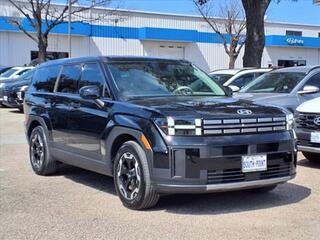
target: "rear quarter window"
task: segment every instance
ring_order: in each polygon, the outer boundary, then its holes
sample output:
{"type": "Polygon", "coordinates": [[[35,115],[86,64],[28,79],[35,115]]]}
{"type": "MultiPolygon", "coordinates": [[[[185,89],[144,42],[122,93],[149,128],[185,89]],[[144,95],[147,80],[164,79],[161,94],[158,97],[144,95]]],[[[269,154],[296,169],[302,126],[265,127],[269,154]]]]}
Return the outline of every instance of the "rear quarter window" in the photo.
{"type": "Polygon", "coordinates": [[[45,67],[37,69],[33,77],[32,83],[31,86],[31,91],[46,92],[53,92],[56,80],[59,74],[61,66],[48,66],[50,67],[45,67]]]}

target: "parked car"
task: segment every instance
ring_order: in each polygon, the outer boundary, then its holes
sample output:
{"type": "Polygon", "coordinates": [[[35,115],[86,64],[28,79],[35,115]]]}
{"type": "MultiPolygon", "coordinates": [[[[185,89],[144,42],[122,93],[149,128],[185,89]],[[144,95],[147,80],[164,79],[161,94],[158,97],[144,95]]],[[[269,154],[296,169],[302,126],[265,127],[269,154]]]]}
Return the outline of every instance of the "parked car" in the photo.
{"type": "Polygon", "coordinates": [[[24,73],[34,68],[35,67],[14,67],[10,68],[10,69],[6,71],[1,74],[0,75],[0,80],[8,79],[12,79],[17,78],[23,74],[24,73]]]}
{"type": "Polygon", "coordinates": [[[293,113],[300,104],[306,101],[320,96],[320,66],[313,67],[291,67],[275,70],[265,74],[259,77],[240,90],[239,94],[234,94],[238,98],[247,99],[252,101],[281,106],[287,108],[293,113]]]}
{"type": "Polygon", "coordinates": [[[215,81],[220,84],[224,86],[228,86],[233,90],[231,91],[237,92],[243,87],[249,83],[256,78],[267,72],[271,71],[273,69],[258,69],[245,68],[241,69],[230,69],[220,70],[214,71],[209,73],[209,76],[215,81]]]}
{"type": "Polygon", "coordinates": [[[258,191],[270,191],[280,184],[292,179],[296,173],[296,143],[293,130],[293,115],[281,108],[256,104],[250,102],[232,98],[206,74],[187,61],[139,57],[90,57],[82,58],[55,60],[42,64],[37,68],[25,97],[24,104],[26,134],[29,142],[30,161],[35,174],[48,175],[57,171],[58,162],[62,162],[108,175],[113,176],[117,194],[125,206],[132,209],[142,209],[155,206],[161,194],[176,193],[200,193],[246,189],[254,189],[258,191]]]}
{"type": "Polygon", "coordinates": [[[10,67],[0,66],[0,75],[10,69],[12,68],[10,67]]]}
{"type": "Polygon", "coordinates": [[[13,80],[7,81],[2,85],[2,92],[0,89],[0,98],[2,98],[2,105],[13,108],[17,108],[21,111],[23,111],[23,102],[24,96],[33,75],[34,71],[34,69],[31,70],[26,72],[21,76],[20,77],[13,80]]]}
{"type": "Polygon", "coordinates": [[[298,140],[298,150],[302,151],[303,155],[310,161],[316,161],[320,162],[320,97],[315,99],[308,101],[300,105],[297,110],[295,117],[296,121],[296,129],[298,140]]]}

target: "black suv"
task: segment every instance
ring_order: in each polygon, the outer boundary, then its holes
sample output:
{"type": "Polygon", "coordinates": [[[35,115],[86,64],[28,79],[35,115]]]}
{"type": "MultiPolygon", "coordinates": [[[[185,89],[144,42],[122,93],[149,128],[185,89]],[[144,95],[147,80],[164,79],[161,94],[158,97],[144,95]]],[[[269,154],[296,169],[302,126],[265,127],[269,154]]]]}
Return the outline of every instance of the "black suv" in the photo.
{"type": "Polygon", "coordinates": [[[2,104],[8,107],[14,108],[18,108],[21,111],[23,111],[23,101],[25,93],[32,78],[34,72],[34,68],[21,76],[15,79],[5,81],[5,83],[3,83],[2,90],[0,85],[0,99],[2,95],[2,104]]]}
{"type": "Polygon", "coordinates": [[[66,163],[114,177],[115,188],[121,200],[126,207],[133,209],[141,209],[155,206],[161,194],[176,193],[198,193],[244,189],[253,189],[261,191],[270,191],[278,184],[286,182],[295,176],[296,168],[296,142],[292,128],[293,116],[285,110],[276,107],[254,104],[249,101],[232,98],[206,74],[187,61],[139,57],[90,57],[84,58],[57,60],[42,64],[37,68],[25,97],[24,108],[26,116],[26,132],[30,147],[30,159],[33,170],[40,175],[47,175],[55,172],[59,162],[66,163]]]}

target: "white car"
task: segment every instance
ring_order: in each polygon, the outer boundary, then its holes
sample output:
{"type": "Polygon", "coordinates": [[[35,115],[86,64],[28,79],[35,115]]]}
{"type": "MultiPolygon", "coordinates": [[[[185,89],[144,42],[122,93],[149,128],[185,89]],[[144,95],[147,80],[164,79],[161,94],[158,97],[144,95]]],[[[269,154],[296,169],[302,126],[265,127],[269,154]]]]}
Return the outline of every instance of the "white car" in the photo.
{"type": "Polygon", "coordinates": [[[256,78],[267,72],[271,71],[273,69],[266,68],[256,69],[245,68],[241,69],[232,69],[220,70],[214,71],[209,73],[209,76],[216,82],[224,86],[228,86],[232,89],[233,93],[238,91],[244,86],[256,78]]]}
{"type": "Polygon", "coordinates": [[[12,79],[20,77],[22,74],[34,68],[35,67],[14,67],[10,69],[0,75],[0,80],[7,79],[12,79]]]}
{"type": "Polygon", "coordinates": [[[303,103],[296,109],[295,120],[296,118],[296,129],[298,140],[298,150],[302,151],[303,155],[310,161],[316,161],[320,162],[320,97],[311,100],[303,103]]]}

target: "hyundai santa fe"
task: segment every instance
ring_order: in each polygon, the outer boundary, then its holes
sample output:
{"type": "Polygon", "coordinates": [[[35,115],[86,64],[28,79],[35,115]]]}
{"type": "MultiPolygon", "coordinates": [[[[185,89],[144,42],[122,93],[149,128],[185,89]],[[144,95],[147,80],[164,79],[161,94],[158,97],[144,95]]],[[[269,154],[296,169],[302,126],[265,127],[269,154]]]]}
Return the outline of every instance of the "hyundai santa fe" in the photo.
{"type": "Polygon", "coordinates": [[[296,175],[296,142],[294,132],[292,128],[293,118],[292,114],[281,108],[253,103],[246,100],[234,99],[205,73],[189,62],[182,60],[176,60],[140,57],[88,57],[50,61],[38,66],[25,96],[24,104],[26,133],[29,143],[31,165],[35,173],[41,175],[53,174],[60,163],[66,163],[113,177],[116,191],[123,204],[130,209],[142,209],[154,206],[162,194],[189,193],[200,193],[246,189],[253,191],[269,191],[291,179],[296,175]]]}

